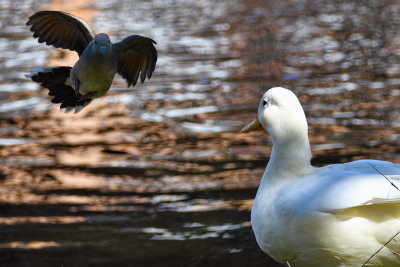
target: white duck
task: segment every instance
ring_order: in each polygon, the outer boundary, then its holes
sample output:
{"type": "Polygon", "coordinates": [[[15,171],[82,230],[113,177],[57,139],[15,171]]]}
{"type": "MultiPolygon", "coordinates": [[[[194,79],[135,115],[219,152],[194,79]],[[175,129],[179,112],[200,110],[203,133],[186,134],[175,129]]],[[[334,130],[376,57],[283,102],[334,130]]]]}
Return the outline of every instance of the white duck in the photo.
{"type": "Polygon", "coordinates": [[[363,160],[342,164],[336,164],[318,168],[311,166],[311,151],[308,138],[308,126],[304,112],[295,94],[284,88],[276,87],[267,91],[261,99],[258,111],[258,118],[244,128],[241,132],[248,132],[264,128],[268,131],[272,138],[273,144],[271,156],[263,176],[252,208],[251,217],[252,226],[257,242],[261,249],[283,265],[298,266],[400,266],[400,165],[383,161],[363,160]]]}

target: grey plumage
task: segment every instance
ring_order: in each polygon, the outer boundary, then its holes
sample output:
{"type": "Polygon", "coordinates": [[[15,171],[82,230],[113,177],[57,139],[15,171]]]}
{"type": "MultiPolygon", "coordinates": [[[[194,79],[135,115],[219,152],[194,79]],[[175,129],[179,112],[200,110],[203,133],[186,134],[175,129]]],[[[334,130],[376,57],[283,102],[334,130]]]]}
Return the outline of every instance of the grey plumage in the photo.
{"type": "Polygon", "coordinates": [[[150,79],[155,69],[157,60],[156,42],[150,38],[137,35],[131,35],[119,42],[112,44],[107,34],[103,33],[95,34],[86,21],[69,13],[58,11],[39,11],[31,16],[27,23],[33,33],[33,37],[38,38],[39,42],[59,48],[69,49],[78,53],[79,59],[73,67],[33,67],[28,77],[49,89],[49,95],[54,97],[51,102],[61,104],[60,108],[65,108],[67,112],[74,109],[78,112],[95,98],[105,95],[111,86],[114,76],[117,72],[127,81],[128,87],[136,85],[138,78],[143,83],[146,78],[150,79]]]}

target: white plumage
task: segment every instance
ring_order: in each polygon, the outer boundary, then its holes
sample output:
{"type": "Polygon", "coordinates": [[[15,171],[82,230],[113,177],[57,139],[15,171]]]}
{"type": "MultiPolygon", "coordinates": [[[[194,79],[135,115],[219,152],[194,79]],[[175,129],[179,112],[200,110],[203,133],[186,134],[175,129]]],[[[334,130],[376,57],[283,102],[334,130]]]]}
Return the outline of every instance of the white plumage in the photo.
{"type": "Polygon", "coordinates": [[[264,128],[270,133],[273,143],[272,153],[258,190],[252,209],[251,220],[256,239],[261,249],[282,264],[293,266],[361,266],[367,262],[367,266],[400,266],[400,234],[396,236],[400,229],[400,164],[373,160],[363,160],[342,164],[336,164],[318,168],[310,166],[311,152],[308,137],[308,126],[304,112],[296,96],[287,89],[276,87],[267,91],[261,99],[258,111],[258,118],[241,131],[247,132],[264,128]]]}

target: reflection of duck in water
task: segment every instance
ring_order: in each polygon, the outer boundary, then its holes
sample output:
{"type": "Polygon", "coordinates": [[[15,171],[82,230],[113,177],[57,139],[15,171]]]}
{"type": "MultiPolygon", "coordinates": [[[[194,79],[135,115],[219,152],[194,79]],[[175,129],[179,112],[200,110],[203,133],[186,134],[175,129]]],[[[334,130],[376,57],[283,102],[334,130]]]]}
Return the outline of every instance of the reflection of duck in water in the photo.
{"type": "Polygon", "coordinates": [[[79,54],[80,58],[73,67],[33,67],[28,77],[49,89],[49,95],[54,96],[52,103],[61,103],[61,108],[65,108],[67,112],[74,109],[78,112],[95,98],[105,95],[110,87],[116,72],[126,79],[129,86],[135,86],[140,74],[140,79],[143,83],[146,77],[150,78],[155,68],[157,57],[157,52],[154,46],[155,42],[149,38],[137,35],[132,35],[117,43],[111,43],[108,35],[103,33],[95,34],[86,21],[71,14],[57,11],[40,11],[31,16],[26,25],[32,25],[30,29],[34,37],[39,38],[39,42],[75,51],[79,54]]]}
{"type": "Polygon", "coordinates": [[[241,131],[248,132],[264,128],[270,133],[273,143],[272,154],[262,179],[252,208],[251,219],[253,229],[260,248],[282,264],[294,266],[361,266],[366,263],[370,266],[400,266],[400,223],[400,165],[382,161],[363,160],[342,164],[336,164],[318,168],[310,166],[311,152],[308,138],[306,117],[297,97],[289,90],[282,88],[272,88],[265,93],[261,100],[258,111],[258,118],[241,131]]]}

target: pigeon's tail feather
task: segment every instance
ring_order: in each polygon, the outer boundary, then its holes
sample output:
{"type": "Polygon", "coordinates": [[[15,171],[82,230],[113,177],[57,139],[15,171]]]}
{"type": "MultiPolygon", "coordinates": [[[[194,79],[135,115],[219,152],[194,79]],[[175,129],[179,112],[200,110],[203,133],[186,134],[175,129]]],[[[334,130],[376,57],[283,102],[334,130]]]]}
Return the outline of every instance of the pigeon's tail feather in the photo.
{"type": "Polygon", "coordinates": [[[42,67],[32,67],[30,73],[26,77],[31,79],[36,82],[41,84],[41,86],[47,88],[49,91],[48,95],[53,97],[51,102],[56,104],[60,103],[60,109],[65,111],[66,113],[75,110],[75,113],[77,113],[90,103],[93,99],[81,99],[81,94],[76,94],[69,81],[71,67],[50,67],[44,66],[42,67]]]}

